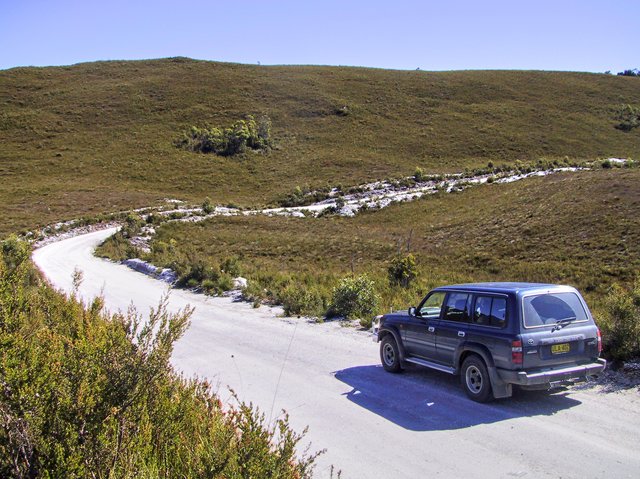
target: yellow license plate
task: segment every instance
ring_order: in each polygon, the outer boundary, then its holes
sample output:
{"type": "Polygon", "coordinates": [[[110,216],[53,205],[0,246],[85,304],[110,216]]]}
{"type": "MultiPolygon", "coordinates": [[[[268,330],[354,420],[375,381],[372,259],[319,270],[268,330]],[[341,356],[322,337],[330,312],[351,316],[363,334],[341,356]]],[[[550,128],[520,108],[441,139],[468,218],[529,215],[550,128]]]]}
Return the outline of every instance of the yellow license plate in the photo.
{"type": "Polygon", "coordinates": [[[565,353],[570,351],[570,344],[568,343],[564,343],[560,344],[556,344],[551,346],[551,353],[554,354],[558,354],[565,353]]]}

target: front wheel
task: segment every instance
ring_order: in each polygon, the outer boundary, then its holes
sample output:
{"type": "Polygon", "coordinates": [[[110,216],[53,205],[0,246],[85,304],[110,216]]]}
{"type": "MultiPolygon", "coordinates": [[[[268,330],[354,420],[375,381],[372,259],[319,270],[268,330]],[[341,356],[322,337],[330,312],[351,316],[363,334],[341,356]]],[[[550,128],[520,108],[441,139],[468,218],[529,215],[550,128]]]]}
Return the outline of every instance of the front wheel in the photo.
{"type": "Polygon", "coordinates": [[[476,356],[470,356],[464,360],[461,371],[461,382],[467,396],[471,399],[478,402],[486,402],[493,399],[491,384],[487,369],[482,359],[476,356]]]}
{"type": "Polygon", "coordinates": [[[389,372],[396,373],[401,371],[400,355],[398,346],[393,336],[387,335],[381,340],[380,353],[381,361],[384,369],[389,372]]]}

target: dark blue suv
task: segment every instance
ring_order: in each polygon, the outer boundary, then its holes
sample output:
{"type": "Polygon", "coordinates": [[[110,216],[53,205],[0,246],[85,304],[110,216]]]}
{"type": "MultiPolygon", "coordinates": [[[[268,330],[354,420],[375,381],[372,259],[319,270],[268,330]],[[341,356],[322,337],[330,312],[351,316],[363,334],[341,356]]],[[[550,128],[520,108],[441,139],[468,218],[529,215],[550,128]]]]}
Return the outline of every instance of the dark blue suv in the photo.
{"type": "Polygon", "coordinates": [[[412,363],[453,374],[459,374],[466,394],[475,401],[483,402],[496,398],[511,397],[513,384],[526,389],[547,389],[554,385],[580,380],[603,371],[607,362],[599,357],[602,343],[600,333],[584,300],[576,289],[568,286],[528,283],[479,283],[439,287],[431,291],[417,307],[379,317],[374,325],[374,340],[381,342],[380,355],[384,370],[400,373],[405,363],[412,363]]]}

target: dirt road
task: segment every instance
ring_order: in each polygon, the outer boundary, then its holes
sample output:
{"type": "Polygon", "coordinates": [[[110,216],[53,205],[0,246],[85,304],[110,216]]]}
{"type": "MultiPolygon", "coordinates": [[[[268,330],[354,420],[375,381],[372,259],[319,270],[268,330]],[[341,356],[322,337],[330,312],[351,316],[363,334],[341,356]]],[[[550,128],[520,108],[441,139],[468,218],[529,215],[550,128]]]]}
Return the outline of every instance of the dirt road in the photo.
{"type": "MultiPolygon", "coordinates": [[[[559,393],[517,393],[513,398],[484,405],[474,403],[465,398],[456,378],[443,373],[416,368],[399,375],[386,374],[379,365],[377,346],[368,335],[333,323],[311,324],[302,319],[276,318],[280,310],[233,302],[227,298],[211,298],[173,289],[170,301],[171,310],[190,304],[196,308],[190,328],[176,346],[173,358],[174,366],[186,374],[208,377],[218,388],[222,399],[228,399],[231,386],[243,400],[252,401],[272,420],[284,409],[290,414],[293,427],[300,432],[308,424],[312,450],[328,449],[318,462],[316,477],[329,477],[331,464],[342,470],[342,478],[504,477],[607,478],[639,477],[640,465],[640,395],[636,389],[603,394],[596,387],[559,393]]],[[[157,303],[168,286],[117,264],[92,257],[94,247],[115,230],[100,231],[51,244],[34,251],[34,260],[56,288],[71,291],[74,267],[84,272],[80,295],[87,299],[102,293],[110,310],[125,310],[132,302],[142,314],[157,303]]]]}

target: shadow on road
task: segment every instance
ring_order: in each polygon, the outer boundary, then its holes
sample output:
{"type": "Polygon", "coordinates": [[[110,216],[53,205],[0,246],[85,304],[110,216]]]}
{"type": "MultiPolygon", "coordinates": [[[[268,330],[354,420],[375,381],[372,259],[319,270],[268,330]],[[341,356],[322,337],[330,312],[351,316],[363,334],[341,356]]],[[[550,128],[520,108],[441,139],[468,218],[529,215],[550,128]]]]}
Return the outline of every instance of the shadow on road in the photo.
{"type": "Polygon", "coordinates": [[[348,400],[406,429],[414,431],[428,431],[460,429],[483,424],[488,424],[515,418],[543,415],[548,416],[580,404],[578,400],[568,397],[566,393],[556,393],[514,390],[513,398],[499,400],[486,404],[476,403],[468,399],[462,390],[457,376],[417,367],[409,367],[401,374],[392,374],[384,371],[382,367],[373,365],[348,368],[334,373],[336,378],[353,389],[344,394],[348,400]]]}

